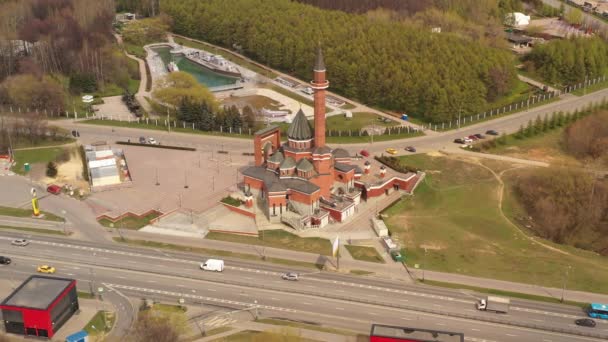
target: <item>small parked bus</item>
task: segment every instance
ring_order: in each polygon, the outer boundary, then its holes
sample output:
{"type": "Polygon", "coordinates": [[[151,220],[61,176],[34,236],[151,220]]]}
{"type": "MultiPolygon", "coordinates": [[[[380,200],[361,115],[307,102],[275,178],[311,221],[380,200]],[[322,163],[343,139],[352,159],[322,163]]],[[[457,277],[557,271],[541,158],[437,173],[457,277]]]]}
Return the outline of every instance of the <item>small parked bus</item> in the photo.
{"type": "Polygon", "coordinates": [[[593,318],[600,319],[608,319],[608,305],[604,304],[595,303],[591,303],[587,309],[587,312],[588,316],[593,318]]]}

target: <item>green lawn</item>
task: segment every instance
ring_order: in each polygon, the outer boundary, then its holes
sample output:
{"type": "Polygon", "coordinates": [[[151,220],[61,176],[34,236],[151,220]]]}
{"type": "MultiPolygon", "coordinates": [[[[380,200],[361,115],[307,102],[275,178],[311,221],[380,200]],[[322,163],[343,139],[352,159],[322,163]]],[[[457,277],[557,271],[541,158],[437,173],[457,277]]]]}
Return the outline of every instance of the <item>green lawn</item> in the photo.
{"type": "Polygon", "coordinates": [[[351,255],[354,259],[363,261],[381,263],[386,263],[382,257],[375,248],[371,247],[365,246],[345,245],[346,248],[351,255]]]}
{"type": "Polygon", "coordinates": [[[64,234],[64,232],[60,230],[49,229],[39,228],[16,227],[12,226],[8,226],[0,225],[0,229],[16,230],[16,231],[32,233],[46,234],[57,235],[70,235],[68,234],[64,234]]]}
{"type": "Polygon", "coordinates": [[[510,92],[501,97],[495,101],[488,103],[486,107],[488,111],[492,109],[500,108],[506,105],[527,100],[530,94],[534,95],[536,88],[516,78],[515,86],[511,88],[510,92]]]}
{"type": "Polygon", "coordinates": [[[359,275],[370,275],[374,273],[374,272],[367,271],[363,270],[358,270],[354,269],[356,270],[350,270],[351,275],[352,274],[359,275]]]}
{"type": "MultiPolygon", "coordinates": [[[[522,299],[535,301],[539,301],[557,304],[561,304],[560,298],[548,297],[508,291],[464,285],[463,284],[449,283],[425,279],[424,284],[448,288],[472,290],[478,293],[482,293],[522,299]]],[[[589,304],[579,302],[564,300],[563,304],[577,306],[584,309],[589,304]]]]}
{"type": "Polygon", "coordinates": [[[356,336],[357,333],[349,331],[313,324],[305,323],[283,319],[266,318],[262,319],[256,320],[256,322],[275,325],[292,327],[318,331],[347,336],[356,336]]]}
{"type": "Polygon", "coordinates": [[[259,66],[233,54],[214,47],[210,45],[200,43],[195,41],[191,41],[180,37],[174,36],[174,41],[179,44],[197,49],[204,50],[210,52],[214,54],[219,54],[228,60],[238,65],[240,65],[248,69],[257,73],[265,76],[272,79],[276,78],[278,75],[271,71],[264,69],[259,66]]]}
{"type": "Polygon", "coordinates": [[[96,314],[88,323],[83,329],[91,335],[96,335],[109,332],[114,324],[115,316],[113,313],[107,313],[107,311],[98,311],[96,314]]]}
{"type": "Polygon", "coordinates": [[[86,299],[94,299],[95,297],[94,295],[89,292],[78,291],[77,293],[77,297],[79,298],[86,299]]]}
{"type": "Polygon", "coordinates": [[[14,149],[30,148],[35,147],[45,147],[62,145],[72,143],[76,140],[72,138],[64,135],[71,134],[64,129],[59,128],[59,135],[54,138],[50,138],[44,139],[34,142],[28,139],[19,138],[13,139],[12,143],[14,149]]]}
{"type": "Polygon", "coordinates": [[[165,249],[183,252],[200,253],[200,254],[217,256],[222,257],[230,257],[248,260],[251,261],[264,261],[283,265],[310,268],[322,269],[324,265],[277,258],[263,258],[259,255],[242,253],[238,253],[222,250],[211,249],[177,245],[145,240],[135,240],[123,239],[119,237],[114,237],[113,240],[119,242],[137,246],[147,247],[156,249],[160,248],[165,249]]]}
{"type": "Polygon", "coordinates": [[[141,59],[145,59],[146,57],[146,53],[144,47],[133,44],[124,42],[123,45],[125,49],[128,53],[137,57],[141,59]]]}
{"type": "MultiPolygon", "coordinates": [[[[0,215],[18,217],[23,217],[30,218],[33,214],[32,209],[28,209],[8,207],[0,206],[0,215]]],[[[41,219],[43,220],[59,222],[63,222],[64,220],[63,218],[48,212],[42,211],[40,212],[45,215],[41,219]]]]}
{"type": "Polygon", "coordinates": [[[171,314],[182,314],[186,312],[187,311],[187,307],[178,305],[165,304],[161,303],[155,303],[153,306],[153,310],[155,310],[166,313],[171,314]]]}
{"type": "Polygon", "coordinates": [[[278,341],[301,342],[317,342],[319,341],[301,337],[297,335],[297,333],[286,328],[286,331],[282,333],[268,332],[252,331],[248,330],[239,332],[226,337],[220,338],[213,340],[213,342],[239,342],[262,341],[278,341]]]}
{"type": "Polygon", "coordinates": [[[136,230],[144,227],[150,223],[150,221],[158,217],[159,215],[155,213],[151,213],[140,218],[129,216],[123,218],[115,222],[107,219],[100,219],[98,222],[103,226],[107,227],[118,228],[131,229],[136,230]]]}
{"type": "Polygon", "coordinates": [[[517,139],[513,134],[507,136],[507,145],[498,145],[492,148],[482,150],[482,152],[487,153],[540,161],[552,163],[556,163],[569,165],[580,166],[581,162],[574,157],[568,154],[563,148],[561,144],[564,128],[558,128],[532,137],[528,137],[521,139],[517,139]]]}
{"type": "Polygon", "coordinates": [[[29,163],[32,168],[37,167],[43,167],[46,171],[46,164],[51,161],[55,161],[60,154],[66,149],[62,147],[54,147],[50,148],[45,148],[25,150],[18,150],[14,152],[15,164],[12,169],[16,174],[25,175],[24,167],[24,163],[29,163]]]}
{"type": "MultiPolygon", "coordinates": [[[[551,249],[529,239],[527,235],[502,217],[498,207],[497,181],[489,171],[479,166],[443,157],[432,157],[425,155],[401,157],[409,165],[414,165],[428,171],[425,181],[417,188],[415,196],[404,199],[385,211],[385,220],[392,234],[401,240],[408,251],[408,265],[423,264],[424,249],[427,248],[426,269],[553,287],[562,288],[565,270],[572,266],[567,285],[567,289],[604,293],[608,293],[608,266],[607,259],[594,253],[542,240],[537,240],[551,249]]],[[[508,216],[513,205],[508,203],[504,205],[508,216]]]]}
{"type": "Polygon", "coordinates": [[[259,232],[259,237],[246,236],[233,234],[213,232],[209,232],[205,238],[209,239],[256,245],[299,251],[325,255],[332,255],[331,244],[329,240],[320,238],[302,238],[282,230],[278,229],[259,232]]]}
{"type": "Polygon", "coordinates": [[[582,88],[574,91],[570,93],[577,96],[581,96],[585,94],[590,94],[590,93],[604,89],[608,87],[608,79],[607,81],[588,86],[586,89],[582,88]]]}

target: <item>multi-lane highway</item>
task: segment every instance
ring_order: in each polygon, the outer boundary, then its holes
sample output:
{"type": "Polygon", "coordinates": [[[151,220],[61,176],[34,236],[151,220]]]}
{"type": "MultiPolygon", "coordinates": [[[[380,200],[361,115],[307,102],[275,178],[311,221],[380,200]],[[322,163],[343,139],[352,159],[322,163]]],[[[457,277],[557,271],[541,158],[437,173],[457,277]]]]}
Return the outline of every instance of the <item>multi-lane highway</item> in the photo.
{"type": "Polygon", "coordinates": [[[303,271],[301,279],[295,282],[281,280],[280,273],[288,271],[285,267],[226,259],[226,271],[221,273],[207,272],[199,270],[199,263],[206,258],[199,255],[108,244],[78,242],[63,238],[43,237],[32,237],[28,247],[11,246],[10,241],[19,234],[1,233],[0,238],[0,255],[10,256],[13,260],[12,265],[0,267],[0,276],[17,282],[34,272],[37,265],[47,263],[57,268],[58,275],[77,278],[85,290],[101,286],[137,297],[176,299],[183,298],[190,304],[203,303],[207,305],[240,309],[258,305],[262,316],[282,317],[316,322],[366,332],[372,322],[463,332],[471,339],[494,341],[589,341],[598,340],[584,335],[589,333],[608,338],[608,323],[600,322],[595,330],[574,325],[574,319],[584,317],[582,310],[575,307],[518,300],[513,300],[510,312],[504,315],[478,311],[473,307],[478,295],[472,293],[455,290],[403,284],[399,282],[331,273],[303,271]]]}

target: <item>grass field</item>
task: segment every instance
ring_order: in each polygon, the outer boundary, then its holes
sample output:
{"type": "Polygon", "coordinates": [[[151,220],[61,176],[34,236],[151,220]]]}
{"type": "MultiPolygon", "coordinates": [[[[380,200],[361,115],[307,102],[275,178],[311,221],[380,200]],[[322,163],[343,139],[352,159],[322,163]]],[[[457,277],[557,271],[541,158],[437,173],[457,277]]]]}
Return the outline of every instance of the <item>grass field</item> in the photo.
{"type": "Polygon", "coordinates": [[[144,227],[150,223],[150,221],[158,217],[159,215],[155,213],[152,213],[147,215],[140,218],[129,216],[123,218],[115,222],[107,219],[100,219],[98,222],[103,226],[107,227],[118,228],[131,229],[136,230],[144,227]]]}
{"type": "Polygon", "coordinates": [[[272,332],[268,332],[252,331],[248,330],[239,332],[222,338],[215,339],[214,342],[239,342],[262,341],[278,341],[301,342],[317,342],[319,341],[301,337],[295,332],[286,327],[284,332],[280,333],[272,332]]]}
{"type": "Polygon", "coordinates": [[[209,239],[264,246],[318,254],[325,255],[332,255],[331,244],[329,240],[320,238],[302,238],[288,232],[281,230],[270,230],[260,232],[259,237],[246,236],[233,234],[209,232],[205,238],[209,239]]]}
{"type": "Polygon", "coordinates": [[[92,319],[88,323],[83,329],[91,335],[96,335],[110,331],[114,323],[115,318],[115,314],[106,314],[106,311],[98,311],[92,319]]]}
{"type": "Polygon", "coordinates": [[[33,233],[43,234],[60,235],[69,235],[60,230],[49,229],[39,228],[33,228],[19,227],[0,225],[0,229],[15,230],[15,231],[33,233]]]}
{"type": "Polygon", "coordinates": [[[535,91],[535,88],[520,80],[516,79],[515,86],[511,88],[510,92],[496,100],[487,104],[486,109],[487,110],[495,109],[513,103],[520,102],[527,99],[529,95],[535,91]]]}
{"type": "Polygon", "coordinates": [[[322,269],[324,265],[277,258],[263,258],[259,255],[242,253],[238,253],[222,250],[211,249],[194,247],[177,245],[145,240],[135,240],[123,239],[119,237],[114,237],[113,240],[117,242],[125,243],[131,245],[153,248],[157,249],[159,248],[177,251],[197,253],[208,255],[238,258],[239,259],[264,261],[277,264],[300,267],[322,269]]]}
{"type": "MultiPolygon", "coordinates": [[[[607,259],[594,253],[531,238],[502,216],[498,206],[498,182],[488,170],[476,165],[446,158],[423,155],[401,157],[409,165],[414,165],[428,171],[425,181],[417,188],[415,196],[402,200],[385,212],[387,224],[391,233],[402,241],[408,252],[408,264],[423,264],[424,248],[427,249],[426,268],[432,270],[561,288],[566,270],[571,266],[567,285],[567,289],[604,293],[608,293],[608,266],[607,259]]],[[[506,196],[504,205],[507,217],[517,208],[512,197],[506,196]]]]}
{"type": "Polygon", "coordinates": [[[522,139],[518,139],[511,135],[507,136],[507,145],[498,145],[494,148],[483,151],[487,153],[513,157],[567,165],[580,166],[581,162],[569,154],[562,148],[561,141],[564,128],[559,128],[531,137],[522,139]]]}
{"type": "MultiPolygon", "coordinates": [[[[45,139],[38,141],[34,143],[30,140],[19,139],[15,139],[12,141],[13,147],[16,150],[24,148],[41,147],[39,148],[45,147],[54,146],[72,143],[76,140],[69,137],[58,136],[53,139],[45,139]]],[[[70,134],[66,130],[60,129],[61,134],[70,134]]]]}
{"type": "Polygon", "coordinates": [[[371,247],[365,246],[345,245],[345,247],[354,259],[363,261],[381,263],[386,263],[382,257],[375,248],[371,247]]]}
{"type": "MultiPolygon", "coordinates": [[[[28,209],[8,207],[0,206],[0,215],[8,216],[19,217],[31,218],[33,214],[32,209],[28,209]]],[[[63,222],[64,220],[63,218],[51,213],[42,211],[41,213],[45,216],[39,219],[43,220],[59,222],[63,222]]]]}
{"type": "Polygon", "coordinates": [[[336,334],[347,336],[354,336],[358,335],[354,332],[318,325],[298,322],[289,320],[281,319],[266,318],[257,320],[256,322],[275,325],[292,327],[318,331],[336,334]]]}
{"type": "Polygon", "coordinates": [[[54,147],[50,148],[45,148],[25,150],[18,150],[14,152],[15,164],[12,169],[16,174],[25,175],[24,167],[24,163],[29,163],[33,169],[33,167],[44,167],[46,170],[46,164],[51,161],[55,161],[60,154],[66,149],[62,147],[54,147]]]}
{"type": "Polygon", "coordinates": [[[608,81],[604,81],[604,82],[597,83],[589,86],[584,89],[585,88],[578,89],[570,93],[577,96],[581,96],[587,94],[604,89],[608,87],[608,81]]]}

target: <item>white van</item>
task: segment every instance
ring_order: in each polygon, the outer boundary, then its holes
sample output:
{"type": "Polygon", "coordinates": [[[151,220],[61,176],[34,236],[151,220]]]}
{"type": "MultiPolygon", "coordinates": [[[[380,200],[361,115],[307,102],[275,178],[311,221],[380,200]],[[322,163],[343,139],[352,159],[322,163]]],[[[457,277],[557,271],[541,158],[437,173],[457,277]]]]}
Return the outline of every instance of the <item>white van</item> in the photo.
{"type": "Polygon", "coordinates": [[[223,260],[213,259],[209,259],[203,263],[200,264],[200,268],[203,270],[207,271],[211,271],[222,272],[224,269],[224,262],[223,260]]]}

